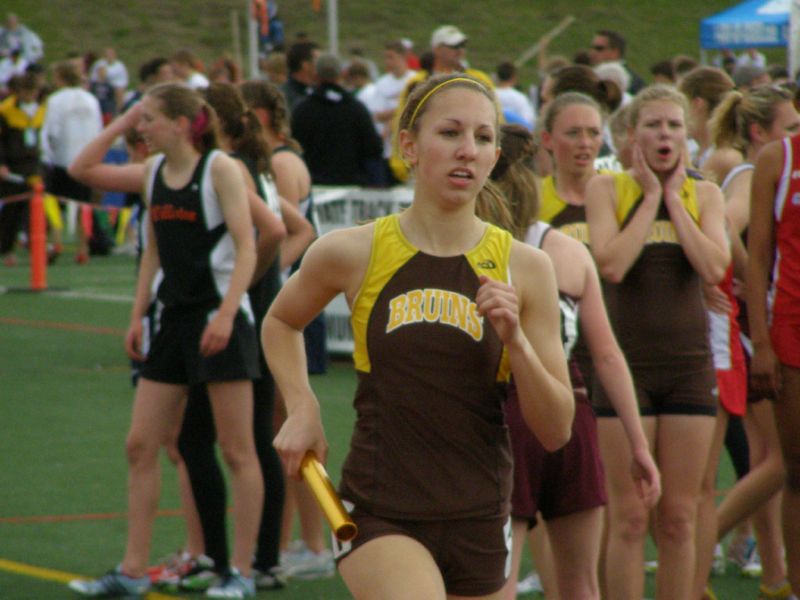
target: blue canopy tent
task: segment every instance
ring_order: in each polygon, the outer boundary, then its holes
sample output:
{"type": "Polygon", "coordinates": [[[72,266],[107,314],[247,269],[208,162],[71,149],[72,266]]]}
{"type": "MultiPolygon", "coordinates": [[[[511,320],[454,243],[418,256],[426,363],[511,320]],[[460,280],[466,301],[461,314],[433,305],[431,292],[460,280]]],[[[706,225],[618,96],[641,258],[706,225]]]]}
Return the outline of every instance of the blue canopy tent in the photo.
{"type": "Polygon", "coordinates": [[[755,47],[789,47],[791,0],[748,0],[736,6],[703,19],[700,24],[700,45],[702,50],[741,49],[755,47]]]}

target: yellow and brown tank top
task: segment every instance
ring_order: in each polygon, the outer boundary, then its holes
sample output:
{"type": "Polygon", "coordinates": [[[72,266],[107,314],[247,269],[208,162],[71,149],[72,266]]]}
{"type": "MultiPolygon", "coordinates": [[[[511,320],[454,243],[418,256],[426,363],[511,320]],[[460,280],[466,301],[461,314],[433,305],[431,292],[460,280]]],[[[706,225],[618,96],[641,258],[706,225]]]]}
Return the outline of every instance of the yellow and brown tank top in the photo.
{"type": "MultiPolygon", "coordinates": [[[[586,217],[585,206],[567,203],[557,192],[554,176],[550,175],[542,179],[540,190],[540,203],[539,220],[589,247],[589,232],[586,217]]],[[[591,391],[593,378],[593,366],[591,356],[584,335],[579,334],[573,350],[572,356],[583,378],[587,390],[591,391]]]]}
{"type": "MultiPolygon", "coordinates": [[[[620,344],[630,365],[648,367],[692,361],[709,357],[706,316],[702,295],[701,279],[685,255],[666,207],[662,201],[641,253],[620,284],[605,283],[604,290],[609,315],[620,344]]],[[[643,199],[642,191],[635,179],[628,173],[613,174],[616,194],[616,219],[622,230],[631,221],[643,199]]],[[[680,191],[682,203],[693,219],[699,224],[699,212],[695,176],[690,172],[680,191]]]]}
{"type": "Polygon", "coordinates": [[[351,310],[358,384],[355,400],[357,421],[342,476],[341,496],[374,514],[389,518],[444,519],[507,515],[511,481],[511,455],[502,409],[510,367],[504,347],[488,320],[478,315],[475,299],[481,275],[508,282],[511,234],[489,224],[480,243],[466,254],[448,257],[431,256],[415,248],[403,234],[396,214],[376,220],[369,267],[351,310]]]}
{"type": "MultiPolygon", "coordinates": [[[[556,229],[588,246],[589,242],[589,234],[586,219],[585,206],[571,204],[560,197],[556,188],[554,177],[550,175],[542,179],[540,189],[540,199],[539,220],[549,224],[556,229]]],[[[605,170],[599,173],[607,173],[605,170]]]]}

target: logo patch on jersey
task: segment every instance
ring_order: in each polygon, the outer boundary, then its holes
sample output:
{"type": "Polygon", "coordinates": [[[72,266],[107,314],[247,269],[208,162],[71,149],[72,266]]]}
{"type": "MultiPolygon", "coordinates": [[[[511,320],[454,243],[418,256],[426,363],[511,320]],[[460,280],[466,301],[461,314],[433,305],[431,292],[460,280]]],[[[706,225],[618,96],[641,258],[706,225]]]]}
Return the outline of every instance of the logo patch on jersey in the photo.
{"type": "Polygon", "coordinates": [[[489,259],[484,261],[478,262],[478,266],[483,269],[495,269],[497,266],[495,262],[493,260],[489,259]]]}
{"type": "Polygon", "coordinates": [[[558,230],[572,238],[584,244],[589,245],[589,231],[587,223],[576,222],[563,225],[558,227],[558,230]]]}
{"type": "Polygon", "coordinates": [[[794,193],[792,197],[791,202],[793,206],[797,206],[800,205],[800,193],[794,193]]]}
{"type": "Polygon", "coordinates": [[[153,222],[164,221],[180,221],[195,222],[198,215],[196,211],[182,208],[177,208],[171,204],[158,205],[151,206],[149,211],[153,222]]]}
{"type": "Polygon", "coordinates": [[[483,317],[479,316],[476,304],[467,297],[458,293],[446,290],[425,288],[414,290],[399,295],[391,299],[389,303],[390,312],[386,330],[387,334],[403,326],[422,322],[433,323],[439,323],[457,328],[466,333],[476,341],[480,341],[483,336],[483,317]]]}
{"type": "Polygon", "coordinates": [[[667,243],[679,244],[677,233],[671,221],[655,221],[652,225],[648,236],[646,240],[646,244],[667,243]]]}
{"type": "Polygon", "coordinates": [[[793,170],[791,175],[791,179],[800,179],[800,170],[793,170]]]}

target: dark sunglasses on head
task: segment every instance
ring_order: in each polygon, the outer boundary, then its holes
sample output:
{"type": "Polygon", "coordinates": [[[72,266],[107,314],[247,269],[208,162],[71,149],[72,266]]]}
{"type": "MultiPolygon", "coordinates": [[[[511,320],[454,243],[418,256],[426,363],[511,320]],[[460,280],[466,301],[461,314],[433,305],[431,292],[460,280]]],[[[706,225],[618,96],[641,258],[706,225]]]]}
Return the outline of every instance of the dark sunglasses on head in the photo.
{"type": "Polygon", "coordinates": [[[608,46],[598,45],[594,45],[590,47],[596,51],[603,51],[608,49],[609,48],[608,46]]]}
{"type": "Polygon", "coordinates": [[[467,43],[466,41],[458,44],[452,45],[448,45],[449,48],[454,49],[462,49],[466,47],[467,43]]]}

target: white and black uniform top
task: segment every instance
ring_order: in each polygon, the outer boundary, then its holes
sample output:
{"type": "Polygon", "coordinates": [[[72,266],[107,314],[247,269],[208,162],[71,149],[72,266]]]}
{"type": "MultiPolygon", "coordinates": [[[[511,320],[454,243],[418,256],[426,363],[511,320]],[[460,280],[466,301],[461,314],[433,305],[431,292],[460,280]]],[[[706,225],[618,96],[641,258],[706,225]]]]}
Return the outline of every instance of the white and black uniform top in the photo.
{"type": "MultiPolygon", "coordinates": [[[[559,290],[559,302],[561,317],[561,338],[567,360],[571,360],[572,350],[576,342],[578,335],[578,307],[576,299],[559,290]]],[[[541,250],[545,236],[551,229],[551,225],[542,221],[538,221],[529,227],[524,242],[529,245],[541,250]]]]}
{"type": "MultiPolygon", "coordinates": [[[[216,157],[224,153],[214,149],[202,155],[189,182],[180,189],[171,189],[163,182],[164,155],[156,157],[147,188],[148,214],[153,224],[164,278],[158,288],[157,298],[166,308],[181,307],[185,309],[209,310],[217,307],[227,292],[235,262],[236,249],[231,236],[227,229],[222,209],[212,181],[211,166],[216,157]]],[[[250,321],[254,321],[248,296],[243,293],[240,307],[250,321]]]]}

